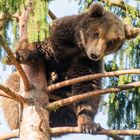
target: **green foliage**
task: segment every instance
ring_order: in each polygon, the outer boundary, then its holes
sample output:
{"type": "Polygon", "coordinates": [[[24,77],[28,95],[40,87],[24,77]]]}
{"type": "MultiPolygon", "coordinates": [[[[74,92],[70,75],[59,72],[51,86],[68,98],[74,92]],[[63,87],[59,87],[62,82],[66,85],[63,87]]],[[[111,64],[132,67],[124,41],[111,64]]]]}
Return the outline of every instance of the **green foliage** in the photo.
{"type": "MultiPolygon", "coordinates": [[[[30,42],[42,41],[43,40],[49,36],[49,25],[47,21],[48,11],[48,2],[53,1],[51,0],[35,0],[33,7],[33,11],[30,15],[29,21],[28,24],[28,38],[30,42]]],[[[16,46],[15,45],[19,39],[19,27],[18,23],[16,19],[11,19],[10,16],[15,14],[18,13],[22,13],[23,9],[25,9],[26,6],[28,6],[29,0],[0,0],[0,13],[5,16],[8,17],[10,17],[5,20],[3,31],[3,36],[4,34],[5,38],[9,38],[9,36],[7,36],[7,31],[9,31],[9,28],[12,28],[13,32],[10,35],[10,39],[12,35],[12,39],[13,37],[12,44],[10,45],[14,46],[16,46]]],[[[10,42],[8,39],[7,41],[10,43],[10,42]]]]}
{"type": "Polygon", "coordinates": [[[1,62],[4,64],[7,64],[7,57],[3,57],[1,62]]]}
{"type": "Polygon", "coordinates": [[[34,12],[30,15],[30,19],[28,23],[28,37],[30,42],[42,41],[43,40],[49,36],[49,27],[47,21],[48,8],[46,7],[48,7],[48,3],[44,1],[36,0],[35,0],[34,7],[33,5],[34,12]]]}
{"type": "Polygon", "coordinates": [[[105,71],[109,72],[112,71],[117,71],[118,69],[118,67],[116,63],[114,62],[116,61],[109,61],[105,63],[105,71]]]}
{"type": "MultiPolygon", "coordinates": [[[[0,0],[0,16],[2,16],[6,19],[0,21],[0,25],[1,25],[1,21],[3,22],[4,20],[4,25],[2,30],[1,32],[4,37],[5,37],[8,44],[12,50],[14,50],[17,42],[19,41],[19,24],[17,19],[15,18],[11,18],[12,15],[19,14],[21,15],[23,11],[29,4],[29,0],[0,0]]],[[[42,41],[43,40],[49,36],[49,25],[47,21],[48,11],[48,3],[53,0],[35,0],[35,2],[33,6],[33,11],[30,15],[28,23],[28,38],[30,42],[42,41]]],[[[0,46],[0,59],[5,56],[0,46]]]]}
{"type": "Polygon", "coordinates": [[[6,13],[13,14],[19,10],[21,5],[24,4],[25,0],[0,0],[0,12],[6,13]]]}
{"type": "Polygon", "coordinates": [[[60,106],[56,104],[50,109],[55,112],[59,110],[60,106]]]}
{"type": "Polygon", "coordinates": [[[19,39],[19,33],[18,35],[19,31],[19,27],[18,24],[16,20],[14,20],[10,23],[12,24],[12,28],[13,40],[11,44],[14,51],[15,47],[15,46],[19,39]]]}

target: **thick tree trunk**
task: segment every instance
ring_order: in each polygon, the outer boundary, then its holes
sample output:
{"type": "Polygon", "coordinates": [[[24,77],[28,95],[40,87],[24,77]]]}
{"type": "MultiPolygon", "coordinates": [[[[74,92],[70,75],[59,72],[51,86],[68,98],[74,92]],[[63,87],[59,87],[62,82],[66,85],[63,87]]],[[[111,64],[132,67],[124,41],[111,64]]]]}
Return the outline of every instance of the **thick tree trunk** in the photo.
{"type": "Polygon", "coordinates": [[[30,98],[27,99],[27,103],[24,104],[22,114],[22,120],[20,130],[20,139],[23,140],[27,139],[28,140],[50,140],[49,131],[49,112],[45,109],[44,109],[46,102],[46,101],[48,97],[46,96],[46,92],[37,90],[32,90],[26,94],[35,94],[36,96],[36,97],[34,96],[30,98]],[[44,99],[44,103],[43,101],[44,99]]]}
{"type": "Polygon", "coordinates": [[[36,62],[35,64],[29,65],[24,65],[23,67],[28,78],[29,82],[31,86],[31,90],[29,91],[25,91],[22,85],[23,85],[21,81],[21,88],[20,92],[25,99],[26,100],[21,110],[22,113],[21,116],[20,134],[20,139],[23,140],[50,140],[49,127],[49,111],[46,110],[45,107],[49,102],[47,91],[46,73],[45,69],[44,64],[40,62],[36,62]]]}

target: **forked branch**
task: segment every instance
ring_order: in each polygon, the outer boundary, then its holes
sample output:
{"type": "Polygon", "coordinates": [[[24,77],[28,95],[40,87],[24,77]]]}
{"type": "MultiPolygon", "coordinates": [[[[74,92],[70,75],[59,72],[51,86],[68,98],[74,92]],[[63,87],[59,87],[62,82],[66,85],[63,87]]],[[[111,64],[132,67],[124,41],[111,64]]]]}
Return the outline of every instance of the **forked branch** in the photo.
{"type": "MultiPolygon", "coordinates": [[[[6,95],[8,95],[8,97],[17,101],[21,103],[22,105],[25,101],[24,98],[20,95],[16,93],[9,88],[5,86],[0,84],[0,91],[1,89],[4,93],[5,92],[6,95]]],[[[1,94],[0,93],[0,95],[1,95],[1,94]]]]}
{"type": "Polygon", "coordinates": [[[5,92],[0,89],[1,91],[0,92],[0,96],[11,99],[13,99],[5,93],[5,92]]]}

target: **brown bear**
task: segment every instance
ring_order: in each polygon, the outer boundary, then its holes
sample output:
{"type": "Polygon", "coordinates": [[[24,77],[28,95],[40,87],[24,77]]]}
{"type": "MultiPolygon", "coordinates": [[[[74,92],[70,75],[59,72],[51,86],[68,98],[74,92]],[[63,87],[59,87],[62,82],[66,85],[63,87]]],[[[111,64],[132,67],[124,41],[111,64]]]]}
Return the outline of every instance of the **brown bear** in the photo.
{"type": "MultiPolygon", "coordinates": [[[[52,47],[49,51],[47,45],[48,40],[41,43],[35,43],[32,45],[33,49],[29,49],[22,47],[18,47],[16,53],[20,62],[22,57],[27,61],[32,59],[35,61],[36,57],[31,56],[38,56],[38,52],[45,56],[46,63],[45,63],[47,71],[47,80],[51,80],[50,84],[62,81],[66,79],[70,79],[89,74],[99,73],[103,71],[103,67],[102,60],[105,55],[115,52],[122,47],[122,45],[126,39],[130,39],[135,37],[138,35],[139,31],[135,28],[123,24],[120,19],[116,15],[109,11],[105,10],[101,4],[98,3],[91,5],[88,11],[84,13],[77,15],[70,16],[58,19],[54,21],[51,30],[51,35],[49,39],[52,47]],[[55,72],[57,75],[56,79],[52,82],[50,76],[52,72],[55,72]]],[[[101,97],[86,99],[78,102],[74,104],[70,107],[69,106],[63,107],[57,111],[50,114],[50,127],[61,126],[74,126],[78,125],[83,132],[90,132],[94,131],[94,118],[97,112],[101,97]]],[[[60,89],[56,91],[52,92],[52,94],[59,96],[62,98],[66,98],[73,95],[80,94],[86,92],[95,90],[100,89],[101,85],[101,81],[97,79],[92,81],[84,82],[60,89]]],[[[15,101],[8,99],[2,99],[2,106],[4,110],[5,117],[8,123],[11,128],[18,128],[18,117],[19,105],[15,101]]],[[[19,86],[18,82],[17,74],[13,74],[10,78],[6,84],[14,90],[19,91],[19,87],[14,86],[19,86]]]]}

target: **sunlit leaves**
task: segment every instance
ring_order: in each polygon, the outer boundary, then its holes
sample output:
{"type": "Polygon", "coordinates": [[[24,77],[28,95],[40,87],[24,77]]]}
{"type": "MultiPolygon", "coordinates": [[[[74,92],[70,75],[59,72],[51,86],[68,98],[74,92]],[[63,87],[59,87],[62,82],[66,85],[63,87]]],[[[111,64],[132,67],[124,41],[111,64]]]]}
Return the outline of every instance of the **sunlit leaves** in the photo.
{"type": "Polygon", "coordinates": [[[45,39],[47,36],[48,38],[49,31],[49,27],[47,21],[48,8],[46,7],[48,7],[48,3],[42,0],[43,1],[37,0],[35,0],[35,2],[33,6],[33,13],[30,15],[30,19],[28,23],[28,38],[30,42],[41,41],[45,39]]]}
{"type": "Polygon", "coordinates": [[[117,71],[118,69],[118,67],[116,63],[114,62],[116,61],[107,61],[105,64],[105,70],[108,72],[113,71],[117,71]]]}
{"type": "MultiPolygon", "coordinates": [[[[18,20],[14,19],[16,18],[12,18],[11,19],[12,15],[19,14],[21,15],[23,11],[29,4],[29,0],[0,0],[0,18],[4,18],[2,16],[6,17],[6,20],[4,20],[4,24],[3,28],[1,32],[3,36],[5,36],[6,39],[9,46],[10,47],[14,50],[15,47],[17,42],[19,41],[19,25],[18,20]]],[[[28,22],[28,35],[29,41],[33,42],[38,41],[44,40],[45,38],[49,36],[49,27],[47,22],[48,10],[48,2],[53,1],[51,0],[35,0],[35,4],[33,6],[33,13],[30,14],[30,19],[28,22]]],[[[0,56],[1,58],[1,53],[3,53],[3,52],[0,47],[0,56]]]]}
{"type": "Polygon", "coordinates": [[[24,2],[26,0],[0,0],[0,12],[4,12],[12,14],[16,12],[20,9],[20,7],[24,2]]]}

